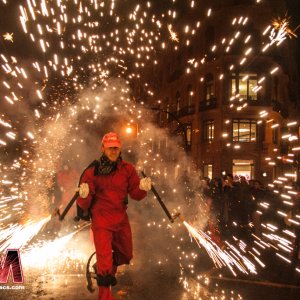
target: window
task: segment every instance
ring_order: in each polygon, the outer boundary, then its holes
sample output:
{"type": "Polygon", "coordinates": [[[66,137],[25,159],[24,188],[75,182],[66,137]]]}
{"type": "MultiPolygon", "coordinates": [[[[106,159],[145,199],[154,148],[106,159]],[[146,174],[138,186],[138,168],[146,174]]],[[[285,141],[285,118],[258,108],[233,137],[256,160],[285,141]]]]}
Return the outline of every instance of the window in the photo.
{"type": "Polygon", "coordinates": [[[169,102],[170,104],[170,99],[169,97],[165,97],[164,104],[164,106],[160,112],[160,120],[161,122],[165,121],[169,119],[170,106],[169,102]]]}
{"type": "Polygon", "coordinates": [[[257,100],[257,94],[259,89],[258,86],[257,74],[249,73],[243,73],[237,74],[233,73],[232,75],[231,84],[231,96],[235,96],[238,95],[245,100],[257,100]]]}
{"type": "Polygon", "coordinates": [[[204,132],[203,133],[203,141],[211,143],[214,138],[214,121],[212,120],[205,120],[203,124],[203,128],[204,132]]]}
{"type": "Polygon", "coordinates": [[[187,88],[188,105],[189,108],[193,103],[193,96],[192,85],[189,84],[187,88]]]}
{"type": "Polygon", "coordinates": [[[169,119],[170,105],[171,104],[167,104],[166,110],[167,114],[167,115],[166,117],[168,121],[169,119]]]}
{"type": "Polygon", "coordinates": [[[278,144],[278,138],[279,130],[278,126],[274,127],[272,129],[272,140],[273,144],[278,144]]]}
{"type": "Polygon", "coordinates": [[[238,119],[234,120],[233,121],[233,133],[232,131],[233,137],[233,141],[236,142],[254,142],[256,141],[257,131],[257,127],[256,120],[238,119]]]}
{"type": "Polygon", "coordinates": [[[208,177],[208,178],[212,179],[212,165],[210,164],[204,164],[203,167],[203,175],[204,177],[208,177]]]}
{"type": "Polygon", "coordinates": [[[186,145],[190,147],[192,143],[192,128],[191,124],[186,124],[186,145]]]}
{"type": "Polygon", "coordinates": [[[214,85],[214,78],[212,74],[207,74],[205,78],[205,101],[207,101],[213,98],[214,98],[215,94],[214,85]]]}
{"type": "Polygon", "coordinates": [[[176,97],[176,112],[178,116],[181,106],[181,97],[179,92],[177,90],[176,97]]]}
{"type": "Polygon", "coordinates": [[[254,165],[253,160],[244,160],[234,159],[233,162],[233,173],[234,179],[235,181],[239,180],[240,177],[243,176],[248,180],[253,179],[254,171],[254,165]]]}

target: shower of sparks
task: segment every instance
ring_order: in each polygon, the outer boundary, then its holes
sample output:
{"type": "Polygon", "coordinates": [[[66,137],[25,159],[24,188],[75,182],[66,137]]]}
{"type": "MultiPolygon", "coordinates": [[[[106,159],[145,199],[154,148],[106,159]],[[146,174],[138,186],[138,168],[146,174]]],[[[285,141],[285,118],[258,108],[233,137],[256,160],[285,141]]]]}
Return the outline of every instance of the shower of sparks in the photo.
{"type": "Polygon", "coordinates": [[[12,224],[6,228],[1,228],[0,243],[0,252],[2,252],[6,249],[17,249],[21,248],[31,241],[50,220],[52,216],[49,216],[39,221],[29,221],[24,224],[12,224]]]}
{"type": "Polygon", "coordinates": [[[294,32],[298,29],[299,25],[295,30],[293,30],[289,28],[289,23],[290,17],[288,17],[281,19],[279,18],[274,20],[272,24],[273,28],[270,33],[269,37],[271,41],[270,43],[271,45],[275,43],[278,45],[283,42],[286,38],[288,36],[289,38],[296,37],[297,37],[296,33],[294,32]]]}
{"type": "Polygon", "coordinates": [[[234,267],[238,268],[242,272],[246,274],[252,273],[257,274],[255,266],[251,261],[241,254],[242,253],[230,244],[230,251],[226,251],[221,249],[216,243],[214,243],[208,235],[202,231],[193,227],[185,221],[183,223],[192,237],[200,248],[203,247],[207,252],[210,257],[214,263],[216,267],[220,268],[226,265],[235,276],[236,276],[234,269],[234,267]]]}
{"type": "Polygon", "coordinates": [[[177,33],[172,30],[172,25],[170,24],[169,23],[168,28],[170,35],[170,39],[176,42],[180,42],[179,41],[177,34],[177,33]]]}
{"type": "Polygon", "coordinates": [[[3,35],[4,40],[11,41],[9,42],[13,42],[13,33],[7,33],[3,35]]]}
{"type": "Polygon", "coordinates": [[[32,245],[24,250],[22,254],[22,263],[24,267],[45,268],[50,267],[50,269],[59,265],[64,265],[64,261],[68,258],[72,258],[81,259],[85,262],[87,255],[80,254],[80,252],[72,253],[66,250],[66,246],[71,239],[79,232],[87,226],[90,225],[86,225],[71,233],[59,238],[54,239],[56,240],[44,241],[40,241],[32,245]]]}
{"type": "Polygon", "coordinates": [[[193,59],[188,60],[188,63],[192,65],[194,64],[195,60],[195,58],[191,58],[193,59]]]}
{"type": "Polygon", "coordinates": [[[298,29],[300,25],[297,26],[294,30],[290,29],[289,25],[290,21],[290,17],[288,17],[286,16],[285,18],[281,19],[282,18],[274,19],[272,24],[275,29],[279,32],[280,30],[284,30],[285,31],[287,36],[291,38],[293,37],[297,37],[296,33],[295,33],[297,29],[298,29]]]}

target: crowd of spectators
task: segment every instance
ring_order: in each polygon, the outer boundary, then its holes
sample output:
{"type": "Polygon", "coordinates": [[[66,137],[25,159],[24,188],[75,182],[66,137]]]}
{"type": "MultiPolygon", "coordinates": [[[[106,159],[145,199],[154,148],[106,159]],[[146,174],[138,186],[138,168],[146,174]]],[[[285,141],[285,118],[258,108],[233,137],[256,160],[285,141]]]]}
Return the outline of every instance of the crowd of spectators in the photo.
{"type": "Polygon", "coordinates": [[[236,234],[240,238],[250,241],[253,240],[253,234],[261,238],[265,223],[277,223],[281,231],[287,229],[294,232],[295,238],[291,243],[294,245],[293,260],[297,261],[299,253],[299,228],[291,223],[291,218],[296,217],[300,214],[300,188],[294,183],[291,184],[296,192],[291,198],[291,205],[283,207],[283,203],[281,195],[284,192],[280,186],[276,187],[277,193],[265,186],[258,180],[246,180],[245,176],[241,176],[235,181],[232,174],[228,174],[223,177],[210,179],[206,177],[201,180],[201,185],[200,189],[207,206],[209,214],[208,229],[215,232],[211,235],[216,241],[236,234]],[[279,210],[287,212],[287,216],[283,217],[278,214],[279,210]]]}
{"type": "Polygon", "coordinates": [[[234,181],[232,174],[228,174],[221,178],[214,178],[211,180],[208,178],[203,178],[201,186],[201,191],[208,206],[211,218],[220,229],[222,235],[226,235],[228,230],[232,231],[236,227],[240,229],[243,228],[247,229],[250,222],[255,227],[255,231],[258,235],[260,230],[259,221],[259,216],[256,211],[258,203],[265,197],[267,196],[267,191],[263,185],[257,180],[253,180],[247,181],[242,175],[238,181],[234,181]]]}
{"type": "Polygon", "coordinates": [[[202,179],[200,188],[204,198],[209,208],[210,216],[214,221],[215,224],[220,228],[221,234],[226,235],[227,231],[234,232],[237,230],[243,234],[247,234],[249,227],[254,229],[250,231],[258,235],[261,235],[261,221],[260,204],[266,201],[267,202],[271,201],[276,204],[276,197],[272,191],[271,191],[258,180],[249,180],[248,182],[244,176],[240,176],[237,180],[233,180],[233,175],[228,173],[225,177],[209,179],[208,177],[202,179]]]}

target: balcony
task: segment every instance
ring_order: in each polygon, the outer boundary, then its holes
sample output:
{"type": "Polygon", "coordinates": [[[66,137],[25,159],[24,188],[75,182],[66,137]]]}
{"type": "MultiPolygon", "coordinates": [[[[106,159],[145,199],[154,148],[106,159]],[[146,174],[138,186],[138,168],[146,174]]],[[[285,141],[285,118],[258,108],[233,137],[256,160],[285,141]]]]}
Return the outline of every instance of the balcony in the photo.
{"type": "Polygon", "coordinates": [[[199,112],[208,110],[217,108],[217,100],[216,98],[212,98],[210,99],[205,101],[201,101],[199,107],[199,112]]]}
{"type": "Polygon", "coordinates": [[[177,112],[179,113],[176,113],[178,117],[181,117],[194,114],[195,112],[195,105],[192,105],[184,107],[177,112]]]}
{"type": "Polygon", "coordinates": [[[247,100],[247,104],[250,106],[270,106],[271,104],[271,102],[267,99],[259,99],[253,100],[248,98],[247,100]]]}
{"type": "MultiPolygon", "coordinates": [[[[240,104],[248,103],[246,104],[249,106],[272,106],[272,104],[270,100],[268,99],[252,99],[251,96],[246,97],[248,96],[245,95],[244,97],[242,94],[241,98],[245,100],[242,101],[238,103],[240,104]]],[[[228,105],[232,103],[231,101],[225,100],[224,103],[228,105]]],[[[234,102],[239,100],[236,100],[232,102],[236,103],[238,102],[234,102]]]]}

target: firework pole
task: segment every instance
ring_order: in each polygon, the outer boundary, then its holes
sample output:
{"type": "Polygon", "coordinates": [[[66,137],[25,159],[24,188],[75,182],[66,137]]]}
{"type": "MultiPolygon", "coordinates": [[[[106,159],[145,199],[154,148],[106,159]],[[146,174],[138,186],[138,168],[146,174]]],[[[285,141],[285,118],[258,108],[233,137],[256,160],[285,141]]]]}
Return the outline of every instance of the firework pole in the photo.
{"type": "MultiPolygon", "coordinates": [[[[176,213],[172,216],[170,212],[164,203],[160,196],[152,184],[151,186],[151,190],[155,196],[165,213],[169,219],[172,224],[176,218],[180,216],[180,213],[176,213]]],[[[142,170],[141,173],[143,177],[147,177],[145,173],[142,170]]]]}

